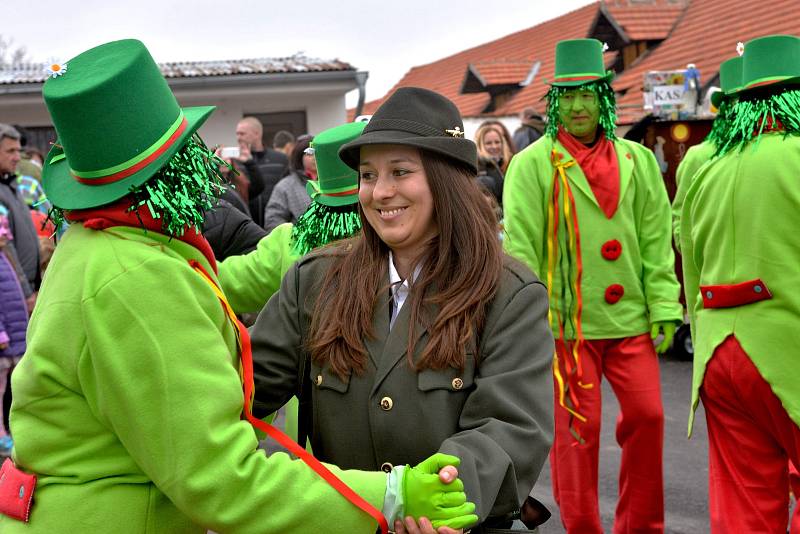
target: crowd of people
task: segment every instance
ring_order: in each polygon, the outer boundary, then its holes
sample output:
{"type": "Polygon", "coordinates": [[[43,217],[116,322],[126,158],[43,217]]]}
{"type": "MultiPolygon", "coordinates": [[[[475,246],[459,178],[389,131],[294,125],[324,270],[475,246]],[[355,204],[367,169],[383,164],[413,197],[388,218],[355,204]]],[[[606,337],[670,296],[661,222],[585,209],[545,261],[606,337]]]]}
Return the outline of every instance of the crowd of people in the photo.
{"type": "MultiPolygon", "coordinates": [[[[663,416],[658,359],[688,314],[696,348],[691,406],[703,403],[708,421],[710,521],[712,533],[785,532],[791,487],[800,492],[800,367],[794,354],[798,304],[793,288],[798,255],[793,236],[800,159],[793,156],[800,132],[800,38],[782,35],[757,38],[720,68],[722,90],[713,97],[719,112],[706,142],[688,152],[678,171],[678,191],[671,205],[653,152],[616,135],[616,100],[597,39],[560,41],[544,117],[526,108],[513,135],[499,120],[486,120],[468,140],[457,106],[434,90],[398,88],[367,121],[343,124],[309,136],[277,132],[269,148],[260,121],[246,116],[236,126],[237,147],[208,147],[197,133],[214,107],[180,107],[145,46],[137,40],[114,41],[81,53],[42,88],[59,139],[46,156],[25,145],[24,133],[0,122],[0,388],[9,381],[0,436],[0,510],[1,532],[105,532],[112,523],[122,532],[320,532],[438,534],[533,532],[551,513],[529,495],[549,454],[553,494],[569,534],[603,533],[597,490],[602,376],[608,380],[619,403],[616,436],[622,451],[614,532],[664,533],[663,416]],[[686,311],[674,267],[673,241],[682,254],[686,311]],[[290,452],[265,453],[258,445],[264,433],[290,452]],[[280,408],[286,409],[285,433],[269,423],[280,408]],[[138,89],[120,101],[120,87],[138,89]]],[[[800,511],[791,526],[800,533],[800,511]]]]}

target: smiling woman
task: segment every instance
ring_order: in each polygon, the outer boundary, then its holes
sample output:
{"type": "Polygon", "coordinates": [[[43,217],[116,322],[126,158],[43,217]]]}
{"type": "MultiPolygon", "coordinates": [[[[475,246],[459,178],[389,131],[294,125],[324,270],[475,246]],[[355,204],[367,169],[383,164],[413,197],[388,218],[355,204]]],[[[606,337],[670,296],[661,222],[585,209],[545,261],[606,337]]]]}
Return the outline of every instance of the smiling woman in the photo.
{"type": "MultiPolygon", "coordinates": [[[[340,148],[340,159],[360,173],[359,202],[363,223],[362,234],[303,258],[285,277],[279,294],[269,301],[252,330],[258,406],[267,414],[298,390],[309,406],[307,423],[315,456],[353,469],[371,466],[389,471],[441,452],[459,457],[458,474],[478,517],[444,525],[457,529],[479,522],[473,533],[489,527],[507,528],[519,515],[549,450],[552,432],[552,399],[549,376],[554,341],[547,324],[546,289],[527,268],[503,254],[497,239],[494,216],[476,184],[476,145],[463,137],[463,122],[454,104],[439,94],[421,88],[400,88],[379,108],[361,136],[340,148]]],[[[397,533],[431,533],[438,524],[395,516],[397,533]]]]}

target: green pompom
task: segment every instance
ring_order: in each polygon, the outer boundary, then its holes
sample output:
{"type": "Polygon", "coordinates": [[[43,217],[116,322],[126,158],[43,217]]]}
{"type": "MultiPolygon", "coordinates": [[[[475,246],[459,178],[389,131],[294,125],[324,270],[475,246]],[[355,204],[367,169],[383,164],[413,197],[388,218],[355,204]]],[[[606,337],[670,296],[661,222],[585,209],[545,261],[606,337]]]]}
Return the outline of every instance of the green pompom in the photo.
{"type": "Polygon", "coordinates": [[[547,101],[547,122],[545,133],[552,138],[557,137],[558,127],[562,124],[559,114],[559,97],[569,91],[577,89],[583,90],[588,89],[597,95],[600,113],[599,118],[599,125],[609,140],[615,140],[617,137],[615,133],[616,125],[616,101],[614,92],[609,83],[605,81],[596,81],[576,87],[551,86],[545,97],[547,101]]]}
{"type": "Polygon", "coordinates": [[[329,206],[316,202],[312,202],[308,209],[296,222],[293,227],[291,236],[293,253],[304,255],[317,248],[339,240],[351,237],[361,229],[361,219],[357,209],[357,204],[335,207],[329,206]]]}

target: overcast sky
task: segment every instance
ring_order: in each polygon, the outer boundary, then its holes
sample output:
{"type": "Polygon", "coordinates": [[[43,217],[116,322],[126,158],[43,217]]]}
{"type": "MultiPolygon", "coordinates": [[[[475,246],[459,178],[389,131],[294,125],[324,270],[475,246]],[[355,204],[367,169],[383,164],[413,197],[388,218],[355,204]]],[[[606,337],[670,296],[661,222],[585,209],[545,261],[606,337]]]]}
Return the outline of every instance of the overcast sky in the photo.
{"type": "MultiPolygon", "coordinates": [[[[123,38],[138,38],[146,44],[156,61],[211,60],[285,56],[299,52],[325,59],[339,58],[369,72],[367,101],[383,96],[409,69],[529,27],[587,4],[590,0],[410,0],[370,1],[336,0],[297,2],[289,0],[279,2],[264,0],[146,0],[124,1],[102,0],[0,0],[0,35],[13,39],[15,46],[24,46],[31,61],[67,60],[84,50],[105,42],[123,38]]],[[[356,91],[348,94],[348,105],[355,105],[356,91]]]]}

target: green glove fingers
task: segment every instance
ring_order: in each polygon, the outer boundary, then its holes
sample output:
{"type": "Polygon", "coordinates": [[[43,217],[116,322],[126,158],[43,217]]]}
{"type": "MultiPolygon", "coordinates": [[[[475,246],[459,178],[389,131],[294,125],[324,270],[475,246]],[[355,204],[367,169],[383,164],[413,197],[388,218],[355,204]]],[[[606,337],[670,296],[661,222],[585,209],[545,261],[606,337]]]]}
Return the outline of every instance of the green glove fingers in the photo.
{"type": "Polygon", "coordinates": [[[449,465],[456,467],[460,466],[460,460],[458,457],[441,453],[436,453],[419,463],[414,469],[418,469],[425,473],[432,474],[437,474],[443,468],[449,465]]]}
{"type": "Polygon", "coordinates": [[[461,505],[466,503],[466,494],[462,491],[452,491],[454,492],[445,493],[439,496],[439,501],[437,504],[442,507],[451,508],[455,508],[461,505]]]}
{"type": "Polygon", "coordinates": [[[436,524],[453,528],[462,528],[457,526],[453,526],[453,522],[470,524],[473,520],[477,521],[477,517],[473,517],[475,506],[467,501],[463,483],[459,478],[448,484],[441,481],[438,474],[440,469],[448,465],[458,465],[460,460],[456,457],[437,453],[413,468],[406,466],[403,472],[401,487],[403,508],[402,517],[411,516],[415,518],[426,517],[436,524]]]}
{"type": "Polygon", "coordinates": [[[651,329],[651,338],[655,339],[658,335],[660,331],[663,332],[663,340],[655,349],[658,354],[663,354],[670,348],[676,329],[676,324],[672,322],[657,322],[652,324],[651,329]]]}
{"type": "Polygon", "coordinates": [[[478,523],[479,517],[474,513],[475,507],[473,503],[466,503],[458,508],[459,515],[448,519],[442,519],[432,520],[432,524],[435,529],[442,527],[448,527],[456,530],[473,526],[478,523]]]}

